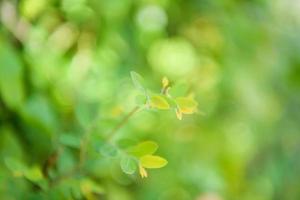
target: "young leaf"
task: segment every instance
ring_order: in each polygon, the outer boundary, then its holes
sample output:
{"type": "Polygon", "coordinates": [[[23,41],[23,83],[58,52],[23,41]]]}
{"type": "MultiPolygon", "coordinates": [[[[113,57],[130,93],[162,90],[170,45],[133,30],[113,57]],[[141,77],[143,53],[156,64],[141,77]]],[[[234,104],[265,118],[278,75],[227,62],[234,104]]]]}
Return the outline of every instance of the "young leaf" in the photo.
{"type": "Polygon", "coordinates": [[[130,156],[124,155],[121,159],[120,164],[122,171],[127,174],[132,174],[136,171],[137,165],[136,167],[136,162],[132,156],[130,156]]]}
{"type": "Polygon", "coordinates": [[[158,147],[157,143],[156,143],[152,141],[147,141],[140,143],[137,145],[129,149],[128,152],[133,155],[137,157],[143,157],[141,156],[149,155],[155,153],[158,148],[158,147]]]}
{"type": "Polygon", "coordinates": [[[150,99],[150,107],[163,110],[166,110],[170,108],[169,104],[165,98],[164,99],[163,95],[152,95],[150,99]]]}
{"type": "Polygon", "coordinates": [[[181,113],[186,114],[192,114],[196,112],[197,111],[197,107],[198,103],[193,99],[185,97],[178,97],[180,98],[176,98],[175,100],[179,108],[181,113]]]}
{"type": "Polygon", "coordinates": [[[132,78],[133,83],[136,88],[137,89],[143,92],[145,92],[144,81],[144,80],[141,75],[140,75],[137,73],[133,71],[130,72],[131,76],[131,80],[132,78]]]}
{"type": "Polygon", "coordinates": [[[143,156],[140,160],[140,164],[141,162],[142,167],[149,168],[161,168],[165,166],[168,162],[164,158],[157,156],[149,155],[145,155],[147,156],[143,156]]]}
{"type": "Polygon", "coordinates": [[[101,147],[100,151],[103,156],[111,157],[115,157],[116,156],[118,152],[116,147],[110,144],[105,144],[101,147]]]}

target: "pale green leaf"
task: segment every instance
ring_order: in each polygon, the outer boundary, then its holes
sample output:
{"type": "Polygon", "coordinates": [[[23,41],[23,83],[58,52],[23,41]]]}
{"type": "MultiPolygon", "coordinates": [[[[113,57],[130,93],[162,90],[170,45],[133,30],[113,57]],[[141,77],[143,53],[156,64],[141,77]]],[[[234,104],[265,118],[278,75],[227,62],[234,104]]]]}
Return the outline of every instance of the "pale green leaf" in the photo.
{"type": "Polygon", "coordinates": [[[28,180],[29,180],[33,182],[38,182],[42,180],[43,179],[43,175],[41,169],[39,167],[35,166],[33,167],[32,167],[27,170],[26,169],[25,176],[28,180]]]}
{"type": "Polygon", "coordinates": [[[10,171],[16,176],[22,176],[26,173],[27,169],[27,166],[20,161],[16,159],[10,157],[6,157],[4,160],[5,164],[10,171]]]}
{"type": "Polygon", "coordinates": [[[135,159],[131,156],[123,155],[125,156],[122,156],[120,163],[121,168],[124,173],[129,174],[133,174],[136,170],[137,169],[137,165],[135,159]]]}
{"type": "Polygon", "coordinates": [[[137,157],[141,157],[147,155],[155,153],[158,148],[158,147],[157,143],[156,143],[152,141],[144,141],[146,142],[142,142],[135,146],[129,149],[128,152],[133,155],[137,157]]]}
{"type": "Polygon", "coordinates": [[[163,167],[168,163],[167,160],[161,157],[157,156],[149,155],[145,155],[147,156],[143,156],[140,160],[141,165],[146,168],[161,168],[163,167]]]}
{"type": "Polygon", "coordinates": [[[163,110],[166,110],[170,108],[170,106],[168,102],[163,95],[152,95],[150,98],[150,107],[163,110]]]}
{"type": "Polygon", "coordinates": [[[179,108],[181,113],[186,114],[192,114],[196,112],[197,110],[198,103],[193,99],[192,98],[184,97],[178,97],[180,98],[176,98],[176,100],[175,100],[179,108]]]}

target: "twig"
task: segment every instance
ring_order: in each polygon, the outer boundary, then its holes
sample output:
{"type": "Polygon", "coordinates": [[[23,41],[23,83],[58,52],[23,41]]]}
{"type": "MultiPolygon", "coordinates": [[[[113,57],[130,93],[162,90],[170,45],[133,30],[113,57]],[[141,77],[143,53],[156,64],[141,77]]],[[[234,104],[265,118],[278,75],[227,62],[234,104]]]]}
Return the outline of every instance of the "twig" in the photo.
{"type": "Polygon", "coordinates": [[[125,125],[128,121],[140,108],[141,107],[137,106],[135,107],[120,121],[109,133],[107,139],[109,141],[115,136],[118,130],[124,126],[124,123],[125,125]]]}

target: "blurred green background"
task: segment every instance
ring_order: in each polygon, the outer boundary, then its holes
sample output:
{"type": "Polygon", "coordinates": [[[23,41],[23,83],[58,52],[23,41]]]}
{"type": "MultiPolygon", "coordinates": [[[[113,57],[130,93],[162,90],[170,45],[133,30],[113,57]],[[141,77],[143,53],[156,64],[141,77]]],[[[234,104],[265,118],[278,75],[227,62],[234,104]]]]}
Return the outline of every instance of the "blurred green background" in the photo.
{"type": "Polygon", "coordinates": [[[79,199],[138,200],[294,200],[300,199],[300,36],[300,0],[294,0],[116,0],[0,0],[0,195],[0,199],[79,199]],[[49,157],[59,150],[54,173],[62,174],[67,173],[78,163],[77,146],[87,125],[99,112],[99,119],[95,129],[91,135],[93,143],[100,142],[102,137],[134,107],[136,92],[130,78],[131,69],[142,75],[153,90],[160,91],[162,77],[167,76],[171,82],[183,81],[189,84],[202,114],[184,116],[182,121],[177,120],[173,112],[142,111],[133,116],[118,134],[138,141],[152,139],[160,145],[158,153],[168,159],[168,165],[161,169],[149,171],[149,178],[141,179],[138,174],[128,176],[121,171],[117,160],[104,158],[89,148],[87,181],[94,179],[99,195],[82,194],[76,178],[66,178],[43,192],[44,183],[35,183],[35,179],[49,157]],[[30,174],[24,178],[20,177],[22,165],[33,167],[30,174]],[[69,147],[60,147],[60,140],[69,142],[69,147]],[[8,170],[12,164],[15,172],[8,170]]]}

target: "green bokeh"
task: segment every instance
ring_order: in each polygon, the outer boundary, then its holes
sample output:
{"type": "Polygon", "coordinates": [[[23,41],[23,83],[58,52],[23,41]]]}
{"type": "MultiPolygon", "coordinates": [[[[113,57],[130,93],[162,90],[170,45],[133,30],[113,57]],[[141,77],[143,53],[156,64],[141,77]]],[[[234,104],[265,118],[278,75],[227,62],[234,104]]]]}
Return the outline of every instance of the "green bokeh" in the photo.
{"type": "Polygon", "coordinates": [[[119,200],[291,200],[300,199],[300,68],[300,1],[274,0],[189,0],[29,0],[0,0],[0,199],[96,199],[119,200]],[[159,93],[163,76],[168,77],[172,85],[182,82],[187,84],[198,103],[200,112],[194,115],[185,115],[180,122],[173,111],[162,111],[144,110],[133,115],[112,140],[126,139],[126,143],[135,143],[148,140],[155,141],[159,146],[157,153],[168,160],[168,165],[163,168],[148,171],[148,178],[142,179],[138,173],[131,174],[134,167],[132,158],[123,161],[123,167],[130,173],[126,174],[122,172],[116,146],[102,143],[117,123],[135,107],[137,92],[130,78],[130,71],[135,71],[142,75],[146,86],[159,93]],[[72,173],[73,167],[80,162],[79,151],[85,132],[89,132],[89,142],[86,148],[87,157],[83,167],[88,173],[72,173]],[[53,158],[55,165],[47,172],[48,179],[54,180],[62,174],[73,174],[64,179],[50,184],[40,176],[49,158],[53,158]]]}

